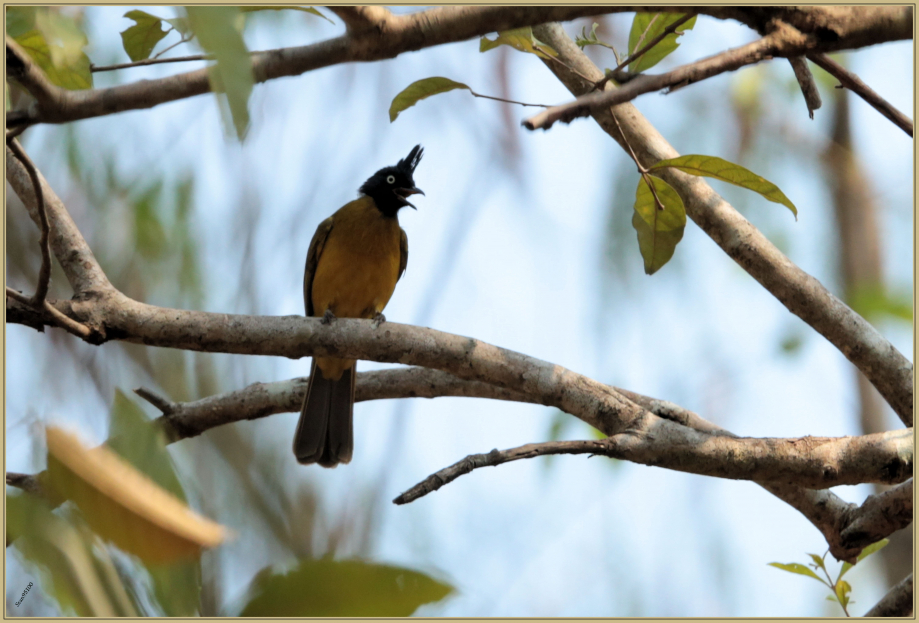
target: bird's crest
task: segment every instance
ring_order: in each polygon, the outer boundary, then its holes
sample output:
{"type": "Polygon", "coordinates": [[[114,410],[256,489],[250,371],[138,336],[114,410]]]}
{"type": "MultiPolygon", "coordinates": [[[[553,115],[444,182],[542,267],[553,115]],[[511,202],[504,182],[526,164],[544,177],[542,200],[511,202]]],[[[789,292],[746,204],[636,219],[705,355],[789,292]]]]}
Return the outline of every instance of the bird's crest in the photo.
{"type": "Polygon", "coordinates": [[[397,163],[396,168],[407,172],[409,176],[412,176],[422,157],[424,151],[420,144],[414,147],[406,157],[397,163]]]}

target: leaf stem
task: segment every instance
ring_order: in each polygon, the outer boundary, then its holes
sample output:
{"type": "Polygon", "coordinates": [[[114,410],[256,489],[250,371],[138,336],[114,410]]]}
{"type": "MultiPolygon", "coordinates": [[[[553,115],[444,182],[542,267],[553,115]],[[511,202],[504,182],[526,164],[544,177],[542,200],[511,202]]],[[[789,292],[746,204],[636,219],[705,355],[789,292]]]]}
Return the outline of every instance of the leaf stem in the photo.
{"type": "Polygon", "coordinates": [[[481,94],[469,89],[469,91],[473,96],[512,104],[515,104],[527,107],[538,107],[549,108],[549,105],[537,104],[526,103],[502,98],[498,97],[481,94]]]}

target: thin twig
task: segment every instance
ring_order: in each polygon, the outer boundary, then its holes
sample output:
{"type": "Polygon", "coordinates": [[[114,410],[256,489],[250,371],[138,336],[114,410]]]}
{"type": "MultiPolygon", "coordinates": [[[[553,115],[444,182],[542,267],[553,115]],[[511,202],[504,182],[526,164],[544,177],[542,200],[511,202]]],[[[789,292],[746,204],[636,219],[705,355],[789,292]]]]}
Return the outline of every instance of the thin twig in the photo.
{"type": "Polygon", "coordinates": [[[158,409],[165,415],[169,415],[175,411],[176,404],[164,397],[146,388],[140,387],[133,390],[140,397],[149,402],[158,409]]]}
{"type": "Polygon", "coordinates": [[[35,293],[30,302],[32,306],[39,309],[43,307],[49,286],[51,271],[51,258],[49,241],[50,227],[47,214],[45,200],[38,172],[34,164],[14,137],[8,137],[7,144],[15,155],[27,170],[32,182],[35,195],[40,222],[41,235],[40,242],[42,261],[35,293]]]}
{"type": "Polygon", "coordinates": [[[549,108],[549,105],[526,103],[521,102],[488,95],[480,94],[476,92],[469,89],[470,93],[475,97],[488,99],[502,102],[507,103],[519,105],[526,107],[536,107],[549,108]]]}
{"type": "Polygon", "coordinates": [[[19,136],[27,129],[34,124],[27,122],[16,126],[11,129],[7,130],[6,134],[6,138],[7,142],[19,136]]]}
{"type": "MultiPolygon", "coordinates": [[[[58,310],[45,299],[41,309],[49,314],[54,322],[52,324],[61,328],[78,337],[85,339],[89,338],[93,333],[91,329],[83,324],[74,320],[62,313],[58,310]]],[[[32,306],[32,299],[9,287],[6,287],[6,295],[26,305],[32,306]]]]}
{"type": "Polygon", "coordinates": [[[38,479],[35,475],[10,472],[6,472],[6,484],[31,493],[41,493],[41,487],[38,479]]]}
{"type": "Polygon", "coordinates": [[[90,71],[94,73],[158,64],[184,62],[214,60],[213,55],[203,54],[162,59],[155,57],[139,61],[105,66],[91,66],[90,71]]]}
{"type": "Polygon", "coordinates": [[[631,101],[640,95],[668,88],[672,90],[745,66],[757,63],[774,55],[783,42],[777,30],[756,41],[677,68],[664,74],[652,75],[639,75],[618,89],[586,94],[568,103],[553,107],[524,121],[523,126],[530,130],[542,129],[547,131],[557,120],[567,123],[577,118],[589,116],[592,109],[603,108],[631,101]]]}
{"type": "Polygon", "coordinates": [[[603,440],[590,440],[588,441],[562,441],[528,444],[519,447],[501,451],[495,449],[488,453],[470,455],[458,462],[435,473],[395,498],[392,503],[399,505],[410,503],[437,490],[461,476],[469,473],[478,468],[499,465],[513,461],[541,456],[559,454],[597,454],[603,452],[603,440]]]}
{"type": "Polygon", "coordinates": [[[874,91],[857,76],[823,53],[808,53],[807,58],[838,79],[841,84],[855,93],[899,127],[911,137],[913,137],[913,121],[874,91]]]}
{"type": "Polygon", "coordinates": [[[813,75],[808,67],[804,56],[793,56],[788,59],[793,69],[796,78],[799,84],[807,106],[810,119],[814,119],[814,111],[818,109],[822,106],[822,101],[813,75]]]}
{"type": "MultiPolygon", "coordinates": [[[[160,51],[160,52],[153,56],[154,59],[157,59],[167,52],[182,44],[183,43],[191,41],[194,35],[188,37],[187,39],[185,35],[181,35],[179,41],[171,45],[160,51]]],[[[175,28],[171,28],[170,30],[175,30],[175,28]]]]}
{"type": "Polygon", "coordinates": [[[630,55],[615,68],[606,74],[606,76],[595,84],[593,90],[601,90],[614,74],[638,58],[642,56],[648,51],[659,43],[665,38],[676,31],[680,27],[691,19],[696,16],[696,13],[689,13],[670,25],[649,43],[630,55]]]}

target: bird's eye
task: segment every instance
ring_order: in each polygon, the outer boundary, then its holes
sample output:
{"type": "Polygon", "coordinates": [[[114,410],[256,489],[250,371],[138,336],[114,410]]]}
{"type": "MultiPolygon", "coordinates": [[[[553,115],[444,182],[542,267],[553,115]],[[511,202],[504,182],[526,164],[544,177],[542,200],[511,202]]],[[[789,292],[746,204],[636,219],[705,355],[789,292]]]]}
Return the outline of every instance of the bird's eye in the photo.
{"type": "Polygon", "coordinates": [[[386,179],[387,183],[391,185],[395,183],[395,178],[393,175],[389,175],[386,179]]]}

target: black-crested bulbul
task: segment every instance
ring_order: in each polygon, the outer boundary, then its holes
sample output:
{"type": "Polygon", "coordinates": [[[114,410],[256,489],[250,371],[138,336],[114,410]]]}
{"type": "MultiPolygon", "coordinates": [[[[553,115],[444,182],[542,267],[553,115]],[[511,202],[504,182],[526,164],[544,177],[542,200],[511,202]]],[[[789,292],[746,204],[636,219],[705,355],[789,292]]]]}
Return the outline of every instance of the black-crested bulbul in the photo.
{"type": "MultiPolygon", "coordinates": [[[[416,208],[406,198],[413,194],[425,194],[414,185],[413,174],[422,157],[423,148],[418,144],[397,164],[379,170],[360,187],[360,198],[348,203],[319,225],[309,246],[304,279],[304,296],[307,316],[320,316],[326,324],[337,317],[374,319],[379,324],[385,320],[382,313],[406,267],[408,252],[407,238],[397,219],[398,211],[405,206],[416,208]]],[[[294,440],[293,447],[297,460],[305,464],[315,463],[327,467],[350,462],[353,452],[353,410],[356,360],[325,357],[313,357],[309,382],[294,440]]]]}

